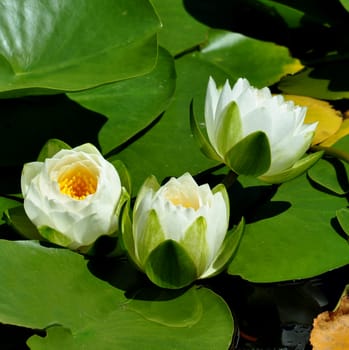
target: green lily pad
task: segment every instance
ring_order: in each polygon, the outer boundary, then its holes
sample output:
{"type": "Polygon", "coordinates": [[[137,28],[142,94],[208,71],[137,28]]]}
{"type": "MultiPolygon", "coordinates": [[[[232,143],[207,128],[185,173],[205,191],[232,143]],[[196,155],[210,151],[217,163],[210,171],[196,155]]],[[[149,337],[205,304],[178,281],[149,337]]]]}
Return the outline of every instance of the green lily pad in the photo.
{"type": "Polygon", "coordinates": [[[230,274],[239,275],[250,281],[257,282],[273,282],[297,279],[308,278],[345,265],[349,263],[349,246],[346,239],[335,228],[334,222],[337,210],[346,206],[348,200],[316,189],[312,187],[305,175],[281,185],[273,198],[260,207],[247,225],[239,248],[228,269],[230,274]]]}
{"type": "Polygon", "coordinates": [[[185,8],[182,0],[153,0],[152,2],[158,14],[163,25],[158,35],[159,44],[167,49],[172,55],[176,55],[190,49],[192,49],[205,41],[207,37],[208,27],[194,19],[193,17],[189,15],[185,8]]]}
{"type": "MultiPolygon", "coordinates": [[[[27,341],[32,350],[47,349],[136,349],[142,344],[143,349],[163,350],[165,343],[169,349],[228,349],[233,332],[233,321],[229,309],[222,299],[208,289],[193,287],[188,290],[172,291],[156,288],[140,289],[126,297],[124,291],[116,288],[107,282],[99,279],[90,272],[88,262],[84,257],[74,252],[64,249],[44,247],[34,241],[14,241],[0,240],[0,263],[7,268],[0,269],[0,323],[36,329],[46,329],[47,337],[34,336],[27,341]]],[[[128,281],[129,274],[120,273],[118,263],[113,259],[108,269],[111,276],[118,275],[118,280],[128,281]]]]}
{"type": "Polygon", "coordinates": [[[24,2],[20,0],[3,0],[0,6],[0,91],[19,90],[35,88],[72,91],[84,89],[98,85],[147,73],[154,67],[157,53],[156,33],[161,25],[150,3],[146,0],[136,0],[131,3],[125,0],[113,2],[107,0],[77,1],[62,0],[58,3],[53,0],[29,0],[24,2]]]}
{"type": "Polygon", "coordinates": [[[74,333],[61,327],[55,327],[47,329],[47,335],[44,339],[36,335],[29,339],[28,344],[32,350],[53,350],[57,349],[76,350],[80,349],[93,350],[97,348],[101,350],[119,349],[124,350],[136,350],[140,348],[152,350],[161,350],[165,348],[169,350],[179,349],[183,350],[228,349],[231,341],[231,331],[232,321],[224,302],[209,290],[202,288],[189,291],[189,297],[185,294],[173,300],[169,316],[174,322],[181,313],[201,320],[195,324],[189,325],[187,320],[183,323],[169,325],[158,319],[153,319],[154,310],[162,309],[163,315],[168,302],[159,300],[147,303],[156,308],[149,313],[143,306],[131,303],[123,305],[123,312],[120,318],[120,310],[114,310],[104,319],[94,323],[74,333]],[[191,315],[189,310],[194,309],[194,314],[191,315]],[[146,311],[146,319],[142,314],[146,311]],[[193,298],[196,294],[197,299],[193,298]]]}
{"type": "Polygon", "coordinates": [[[104,154],[111,152],[118,146],[125,142],[152,122],[167,106],[174,92],[175,86],[175,75],[173,59],[166,50],[159,48],[158,60],[155,68],[149,73],[140,77],[124,80],[118,82],[79,92],[67,94],[69,98],[86,108],[104,115],[109,119],[99,132],[99,141],[104,154]]]}

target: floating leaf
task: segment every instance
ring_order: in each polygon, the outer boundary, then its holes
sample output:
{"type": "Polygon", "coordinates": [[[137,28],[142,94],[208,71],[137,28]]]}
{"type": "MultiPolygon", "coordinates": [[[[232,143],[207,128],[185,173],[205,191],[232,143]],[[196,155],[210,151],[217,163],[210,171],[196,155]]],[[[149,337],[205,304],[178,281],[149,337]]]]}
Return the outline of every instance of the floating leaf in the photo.
{"type": "MultiPolygon", "coordinates": [[[[139,349],[140,343],[144,349],[163,350],[165,340],[167,349],[199,350],[216,348],[228,349],[233,332],[233,322],[229,309],[222,299],[208,289],[193,287],[191,289],[171,292],[157,288],[147,292],[141,289],[129,299],[125,297],[125,291],[116,288],[94,276],[87,267],[91,264],[82,256],[66,249],[50,248],[44,247],[33,241],[12,241],[0,240],[0,264],[7,267],[0,270],[0,322],[35,329],[46,329],[47,337],[35,336],[29,339],[28,344],[32,350],[47,349],[120,349],[128,350],[139,349]]],[[[107,268],[110,275],[118,274],[118,262],[111,260],[107,268]]],[[[119,284],[127,281],[130,274],[119,273],[117,280],[119,284]]]]}
{"type": "Polygon", "coordinates": [[[194,19],[193,17],[189,15],[184,6],[184,2],[181,0],[153,0],[152,2],[158,14],[163,25],[158,35],[159,44],[167,49],[172,55],[176,55],[187,50],[195,47],[204,42],[207,38],[208,27],[194,19]]]}
{"type": "Polygon", "coordinates": [[[58,3],[54,0],[28,0],[24,2],[20,0],[3,0],[0,6],[0,91],[17,90],[36,88],[59,90],[79,90],[98,85],[147,73],[154,67],[157,53],[156,33],[159,29],[160,23],[150,3],[146,0],[136,0],[131,3],[125,0],[114,2],[106,0],[90,1],[78,0],[74,1],[62,0],[58,3]]]}
{"type": "Polygon", "coordinates": [[[68,94],[68,97],[85,107],[108,117],[108,120],[102,128],[99,134],[99,139],[103,153],[105,154],[112,151],[118,146],[126,141],[151,123],[167,106],[173,94],[175,87],[175,75],[173,59],[166,50],[160,48],[156,67],[149,73],[140,77],[124,80],[92,89],[80,92],[68,94]]]}
{"type": "MultiPolygon", "coordinates": [[[[312,277],[345,265],[349,263],[349,246],[347,241],[334,227],[333,222],[337,209],[347,206],[347,199],[314,189],[304,175],[293,180],[282,184],[270,201],[266,201],[250,219],[247,225],[238,250],[228,269],[230,274],[239,275],[250,281],[257,282],[275,282],[312,277]]],[[[244,197],[244,193],[248,190],[248,185],[239,196],[244,197]]],[[[239,197],[234,199],[239,202],[239,197]]]]}
{"type": "Polygon", "coordinates": [[[344,119],[336,133],[332,135],[320,144],[323,146],[328,147],[333,145],[339,141],[339,140],[348,135],[349,135],[349,119],[344,119]]]}

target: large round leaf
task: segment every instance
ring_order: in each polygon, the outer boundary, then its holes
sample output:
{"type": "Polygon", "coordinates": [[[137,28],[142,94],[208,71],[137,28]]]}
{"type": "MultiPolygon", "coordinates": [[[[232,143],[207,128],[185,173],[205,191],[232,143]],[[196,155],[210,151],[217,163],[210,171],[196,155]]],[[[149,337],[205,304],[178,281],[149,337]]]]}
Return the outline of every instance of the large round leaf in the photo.
{"type": "Polygon", "coordinates": [[[192,290],[174,300],[143,301],[137,304],[127,303],[123,305],[121,310],[114,310],[106,318],[92,323],[73,334],[68,330],[61,327],[49,328],[45,338],[35,336],[28,340],[31,350],[77,350],[81,349],[90,350],[109,350],[113,349],[124,350],[137,350],[141,348],[145,350],[173,350],[177,349],[186,350],[209,350],[213,349],[222,350],[228,349],[231,341],[232,322],[231,317],[224,302],[209,290],[203,288],[192,290]],[[159,317],[159,313],[165,316],[163,318],[159,317]],[[143,305],[149,303],[149,308],[143,305]]]}
{"type": "Polygon", "coordinates": [[[154,66],[156,57],[156,33],[160,26],[159,20],[148,0],[135,0],[131,2],[124,0],[113,1],[109,0],[74,0],[62,0],[58,2],[54,0],[1,0],[0,5],[0,91],[15,90],[30,88],[44,88],[60,90],[78,90],[146,73],[154,66]]]}
{"type": "Polygon", "coordinates": [[[314,189],[304,175],[280,186],[275,196],[268,202],[256,210],[245,230],[241,243],[235,257],[229,267],[229,273],[239,275],[248,280],[255,282],[272,282],[306,278],[314,276],[347,264],[349,263],[349,246],[346,238],[340,234],[340,230],[336,229],[336,222],[335,218],[337,210],[347,205],[347,199],[314,189]]]}
{"type": "Polygon", "coordinates": [[[69,93],[68,97],[85,107],[108,117],[108,120],[99,133],[99,140],[103,153],[106,154],[147,126],[164,110],[173,94],[175,87],[175,75],[173,59],[166,50],[160,48],[156,67],[149,73],[145,75],[131,79],[128,79],[87,90],[81,92],[69,93]]]}
{"type": "MultiPolygon", "coordinates": [[[[138,349],[141,343],[143,349],[162,350],[165,343],[167,349],[199,350],[216,348],[224,350],[229,347],[233,331],[233,324],[230,311],[222,299],[208,289],[193,287],[189,290],[169,291],[153,287],[140,289],[136,292],[128,293],[129,298],[125,297],[125,292],[98,278],[91,273],[88,266],[99,276],[100,271],[80,255],[69,250],[44,247],[33,241],[12,241],[0,240],[0,264],[7,267],[0,269],[0,322],[36,329],[48,329],[46,338],[34,337],[29,340],[30,349],[37,349],[138,349]]],[[[126,274],[123,261],[112,259],[104,266],[103,273],[112,277],[106,279],[114,284],[128,286],[133,273],[130,268],[126,274]]]]}

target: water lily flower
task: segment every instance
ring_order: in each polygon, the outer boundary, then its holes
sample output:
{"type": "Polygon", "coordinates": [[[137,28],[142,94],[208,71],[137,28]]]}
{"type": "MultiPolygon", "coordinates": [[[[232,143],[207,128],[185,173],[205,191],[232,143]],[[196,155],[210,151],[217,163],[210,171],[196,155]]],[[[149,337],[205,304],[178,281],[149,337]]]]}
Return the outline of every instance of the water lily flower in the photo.
{"type": "Polygon", "coordinates": [[[142,271],[143,270],[154,283],[164,288],[179,288],[187,285],[197,279],[209,277],[218,273],[223,269],[235,250],[244,224],[239,225],[235,230],[228,231],[229,215],[229,201],[225,187],[221,184],[211,190],[208,184],[198,185],[188,172],[178,178],[171,178],[165,185],[160,186],[155,177],[151,176],[144,183],[137,197],[133,210],[133,223],[128,216],[123,216],[123,235],[125,244],[130,256],[142,271]]]}
{"type": "Polygon", "coordinates": [[[316,162],[322,154],[321,152],[304,156],[310,145],[318,123],[303,124],[307,108],[295,105],[292,101],[285,101],[282,95],[272,95],[268,87],[260,89],[252,87],[246,79],[240,77],[231,89],[228,79],[222,88],[217,88],[215,81],[210,76],[207,89],[205,104],[205,123],[209,142],[205,139],[191,113],[191,124],[194,135],[199,139],[203,151],[207,156],[224,163],[237,174],[256,176],[265,181],[272,183],[282,182],[299,175],[316,162]]]}
{"type": "Polygon", "coordinates": [[[118,213],[123,191],[119,175],[113,165],[106,160],[92,144],[85,144],[72,149],[62,149],[51,158],[47,158],[44,162],[32,162],[24,165],[21,180],[21,186],[24,199],[24,208],[27,215],[37,228],[42,236],[54,243],[74,249],[93,244],[97,238],[103,235],[110,235],[116,232],[118,228],[118,213]]]}

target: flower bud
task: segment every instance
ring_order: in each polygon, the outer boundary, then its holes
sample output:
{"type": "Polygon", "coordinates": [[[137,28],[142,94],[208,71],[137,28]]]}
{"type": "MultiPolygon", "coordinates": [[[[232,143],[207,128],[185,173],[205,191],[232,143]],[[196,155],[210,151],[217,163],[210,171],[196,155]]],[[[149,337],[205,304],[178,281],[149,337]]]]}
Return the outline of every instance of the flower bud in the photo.
{"type": "MultiPolygon", "coordinates": [[[[197,279],[209,277],[218,273],[225,267],[237,245],[239,234],[233,235],[234,230],[227,233],[229,220],[229,201],[224,185],[219,185],[211,190],[208,184],[198,185],[189,173],[187,173],[178,178],[172,178],[161,188],[154,177],[148,178],[142,187],[137,197],[133,212],[133,224],[127,217],[123,219],[123,231],[125,245],[131,257],[141,270],[143,270],[154,283],[162,287],[171,288],[179,288],[187,285],[197,279]]],[[[242,233],[242,224],[237,232],[242,233]]]]}
{"type": "Polygon", "coordinates": [[[273,96],[268,88],[258,89],[252,87],[246,79],[240,78],[232,88],[227,80],[223,88],[217,88],[216,83],[210,77],[207,89],[205,104],[205,122],[209,143],[204,138],[191,114],[191,122],[193,133],[199,140],[204,153],[210,157],[224,163],[236,173],[258,177],[266,182],[275,183],[286,181],[299,175],[316,162],[322,154],[321,152],[303,157],[310,146],[317,124],[318,123],[304,124],[306,108],[297,106],[291,101],[285,101],[282,95],[273,96]]]}

